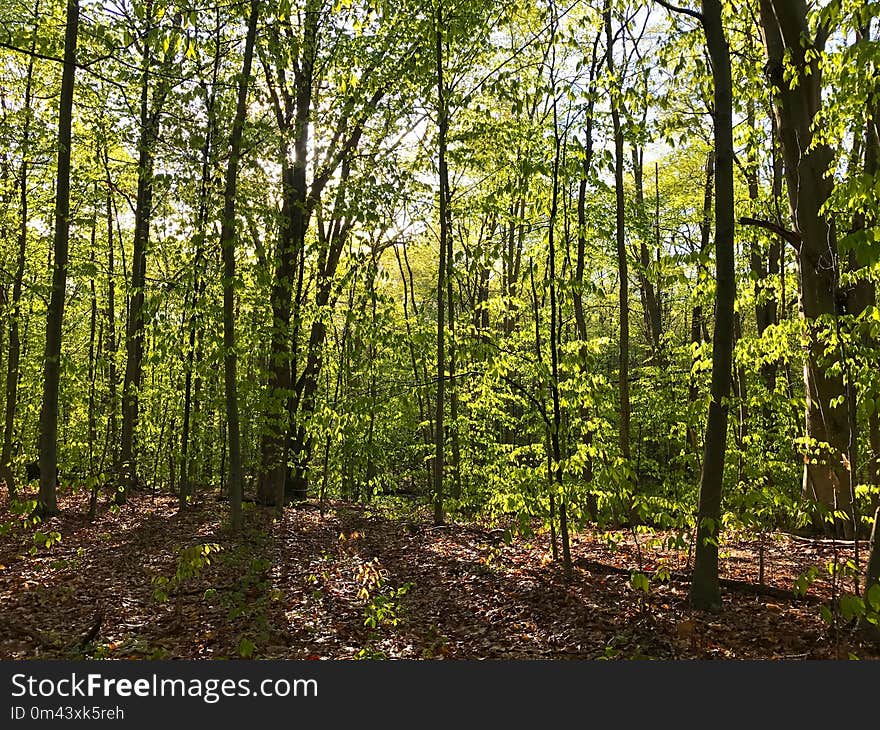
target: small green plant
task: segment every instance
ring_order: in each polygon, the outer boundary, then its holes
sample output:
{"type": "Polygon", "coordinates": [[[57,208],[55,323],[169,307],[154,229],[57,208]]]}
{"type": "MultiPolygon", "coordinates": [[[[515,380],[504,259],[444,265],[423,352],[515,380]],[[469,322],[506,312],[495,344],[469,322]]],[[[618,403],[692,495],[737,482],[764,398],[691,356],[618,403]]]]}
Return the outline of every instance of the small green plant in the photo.
{"type": "Polygon", "coordinates": [[[371,629],[368,640],[355,657],[359,659],[383,659],[388,657],[374,646],[380,635],[380,630],[384,627],[395,627],[402,621],[399,602],[413,586],[408,582],[396,588],[386,582],[387,574],[376,559],[360,564],[357,571],[357,580],[360,585],[357,596],[365,602],[363,614],[364,618],[364,625],[371,629]]]}
{"type": "Polygon", "coordinates": [[[152,581],[154,588],[154,599],[160,602],[166,602],[170,594],[186,582],[198,576],[202,569],[211,563],[210,554],[220,552],[223,548],[215,543],[204,543],[190,546],[181,550],[179,554],[175,573],[171,577],[160,575],[154,577],[152,581]]]}
{"type": "Polygon", "coordinates": [[[373,596],[365,608],[364,613],[365,618],[364,625],[377,630],[380,626],[397,626],[400,622],[398,602],[408,592],[412,585],[411,583],[406,583],[396,589],[382,586],[381,591],[373,596]]]}
{"type": "Polygon", "coordinates": [[[51,549],[51,547],[61,541],[61,534],[56,531],[45,533],[37,530],[33,537],[34,544],[29,551],[31,555],[36,555],[39,549],[51,549]]]}
{"type": "Polygon", "coordinates": [[[374,647],[369,643],[360,649],[355,655],[355,659],[362,660],[386,660],[388,657],[386,653],[374,647]]]}
{"type": "Polygon", "coordinates": [[[256,645],[249,638],[242,636],[238,643],[237,650],[240,657],[246,659],[253,657],[256,647],[256,645]]]}

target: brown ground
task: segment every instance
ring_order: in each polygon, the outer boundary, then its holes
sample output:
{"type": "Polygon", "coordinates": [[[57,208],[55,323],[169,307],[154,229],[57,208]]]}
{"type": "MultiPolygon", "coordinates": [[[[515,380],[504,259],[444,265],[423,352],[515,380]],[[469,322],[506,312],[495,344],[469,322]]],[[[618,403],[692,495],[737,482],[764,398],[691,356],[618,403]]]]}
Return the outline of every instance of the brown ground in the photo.
{"type": "MultiPolygon", "coordinates": [[[[687,607],[687,552],[657,546],[668,534],[638,535],[638,549],[632,532],[584,532],[573,537],[574,577],[566,582],[560,566],[549,559],[547,534],[506,542],[476,524],[432,528],[428,522],[395,518],[356,505],[336,504],[323,518],[315,508],[287,510],[282,522],[258,508],[247,509],[247,529],[237,541],[221,526],[225,505],[207,497],[180,516],[173,498],[137,495],[119,512],[103,507],[94,523],[85,518],[87,497],[71,496],[62,501],[63,514],[36,529],[61,533],[61,542],[31,551],[35,528],[26,529],[2,506],[0,522],[13,525],[0,539],[0,658],[106,657],[111,658],[211,658],[249,656],[261,658],[818,658],[880,658],[880,651],[846,627],[834,631],[820,616],[820,603],[830,601],[834,589],[825,566],[836,555],[844,561],[853,549],[771,535],[766,539],[765,584],[777,588],[775,595],[758,595],[741,586],[725,590],[723,612],[697,615],[687,607]],[[198,574],[183,581],[164,602],[156,599],[155,578],[174,575],[181,549],[200,543],[218,543],[222,548],[198,574]],[[634,589],[625,570],[640,567],[647,572],[666,566],[672,580],[652,580],[647,596],[634,589]],[[804,601],[790,592],[795,579],[812,566],[822,569],[804,601]]],[[[758,584],[758,541],[729,534],[722,547],[723,576],[758,584]]]]}

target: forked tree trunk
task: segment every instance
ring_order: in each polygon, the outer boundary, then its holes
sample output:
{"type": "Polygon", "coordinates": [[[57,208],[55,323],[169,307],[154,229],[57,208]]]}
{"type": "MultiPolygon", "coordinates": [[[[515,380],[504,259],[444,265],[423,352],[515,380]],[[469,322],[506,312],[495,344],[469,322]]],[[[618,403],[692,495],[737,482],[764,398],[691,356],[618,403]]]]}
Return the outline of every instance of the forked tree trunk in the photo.
{"type": "Polygon", "coordinates": [[[272,315],[272,329],[270,347],[270,368],[267,386],[266,428],[261,445],[261,466],[258,483],[258,498],[261,504],[283,508],[288,470],[287,464],[291,430],[297,427],[291,423],[288,406],[292,397],[292,357],[291,318],[298,260],[304,255],[305,236],[309,225],[311,206],[308,201],[307,164],[314,70],[321,5],[315,0],[307,0],[304,12],[304,24],[296,77],[295,98],[284,103],[293,105],[282,111],[279,101],[273,101],[282,131],[287,131],[291,112],[293,117],[293,164],[287,162],[287,145],[282,145],[282,218],[271,297],[272,315]]]}

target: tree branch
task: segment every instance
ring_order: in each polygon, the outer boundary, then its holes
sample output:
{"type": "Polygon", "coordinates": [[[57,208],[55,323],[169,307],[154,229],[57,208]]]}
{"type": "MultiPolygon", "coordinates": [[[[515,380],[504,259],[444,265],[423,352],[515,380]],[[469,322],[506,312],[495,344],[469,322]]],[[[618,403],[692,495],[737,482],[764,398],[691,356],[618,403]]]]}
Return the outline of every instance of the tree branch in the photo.
{"type": "Polygon", "coordinates": [[[738,222],[742,225],[752,226],[765,229],[777,234],[799,251],[802,241],[801,235],[796,232],[788,230],[777,224],[769,221],[747,217],[741,217],[738,222]]]}
{"type": "Polygon", "coordinates": [[[702,22],[703,16],[701,12],[687,8],[672,5],[664,0],[657,0],[655,1],[671,12],[688,15],[702,22]]]}

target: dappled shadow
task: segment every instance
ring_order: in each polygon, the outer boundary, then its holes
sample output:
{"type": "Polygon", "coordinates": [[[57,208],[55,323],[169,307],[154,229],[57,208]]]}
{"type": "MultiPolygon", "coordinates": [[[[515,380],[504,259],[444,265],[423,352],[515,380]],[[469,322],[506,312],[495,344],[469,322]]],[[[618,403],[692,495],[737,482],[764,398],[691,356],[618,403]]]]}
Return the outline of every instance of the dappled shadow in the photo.
{"type": "MultiPolygon", "coordinates": [[[[697,615],[688,608],[686,580],[652,581],[646,594],[629,581],[631,568],[651,570],[663,561],[679,570],[687,555],[629,542],[626,533],[614,537],[615,549],[592,531],[571,536],[575,571],[570,581],[550,557],[545,533],[505,542],[494,532],[474,524],[454,524],[437,528],[415,517],[401,518],[356,505],[335,503],[323,517],[316,508],[288,509],[280,520],[275,512],[247,505],[244,532],[234,536],[223,526],[228,506],[211,497],[179,514],[175,498],[137,495],[123,509],[104,511],[93,524],[84,520],[86,495],[63,505],[68,509],[39,529],[61,532],[61,542],[28,555],[34,531],[19,531],[0,539],[0,598],[5,612],[0,627],[0,657],[160,657],[205,658],[249,656],[265,658],[700,658],[845,657],[850,650],[865,658],[878,653],[843,634],[834,635],[821,620],[817,605],[739,593],[726,593],[723,615],[697,615]],[[183,548],[217,542],[224,548],[168,592],[167,600],[157,600],[155,580],[174,576],[183,548]],[[97,641],[84,649],[74,646],[101,615],[97,641]]],[[[798,570],[819,560],[823,549],[780,541],[767,548],[769,577],[782,587],[798,570]]],[[[725,571],[748,579],[756,564],[755,545],[733,537],[725,543],[725,571]]]]}
{"type": "Polygon", "coordinates": [[[43,532],[58,531],[61,541],[32,555],[22,555],[35,530],[18,531],[17,540],[7,539],[3,541],[4,568],[0,573],[0,597],[7,620],[0,624],[0,657],[47,657],[76,655],[78,641],[100,618],[99,641],[100,646],[159,656],[191,655],[192,649],[187,645],[205,629],[204,608],[189,612],[175,593],[166,603],[156,600],[154,579],[159,576],[173,576],[181,549],[196,543],[221,542],[230,545],[230,536],[225,533],[216,510],[209,509],[211,503],[192,506],[180,514],[175,498],[136,494],[119,510],[102,509],[93,523],[86,518],[87,495],[65,497],[61,514],[36,527],[43,532]]]}

